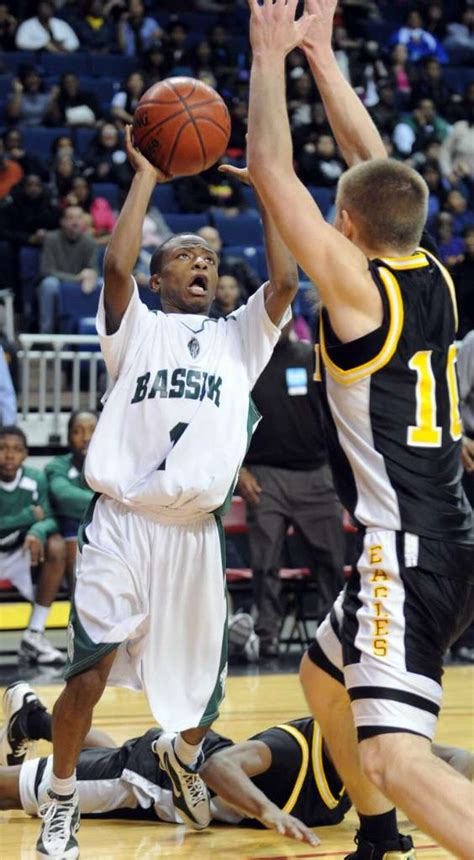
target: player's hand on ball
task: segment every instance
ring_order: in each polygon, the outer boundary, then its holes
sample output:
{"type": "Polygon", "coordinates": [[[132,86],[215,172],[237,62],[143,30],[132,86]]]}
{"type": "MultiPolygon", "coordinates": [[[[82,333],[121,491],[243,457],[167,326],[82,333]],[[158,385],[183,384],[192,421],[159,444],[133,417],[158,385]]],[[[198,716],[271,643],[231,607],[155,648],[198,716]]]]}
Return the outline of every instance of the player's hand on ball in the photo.
{"type": "Polygon", "coordinates": [[[288,814],[283,812],[277,807],[272,806],[260,819],[264,826],[268,828],[276,831],[282,835],[304,842],[314,846],[319,845],[319,839],[309,828],[296,818],[288,814]]]}
{"type": "Polygon", "coordinates": [[[218,167],[218,171],[233,176],[243,183],[247,185],[252,186],[250,176],[247,167],[242,168],[238,168],[232,165],[227,164],[223,164],[218,167]]]}
{"type": "Polygon", "coordinates": [[[125,129],[125,146],[128,159],[132,167],[136,173],[150,173],[154,175],[156,183],[163,183],[172,178],[167,176],[160,170],[153,165],[142,154],[134,144],[132,134],[132,125],[127,125],[125,129]]]}

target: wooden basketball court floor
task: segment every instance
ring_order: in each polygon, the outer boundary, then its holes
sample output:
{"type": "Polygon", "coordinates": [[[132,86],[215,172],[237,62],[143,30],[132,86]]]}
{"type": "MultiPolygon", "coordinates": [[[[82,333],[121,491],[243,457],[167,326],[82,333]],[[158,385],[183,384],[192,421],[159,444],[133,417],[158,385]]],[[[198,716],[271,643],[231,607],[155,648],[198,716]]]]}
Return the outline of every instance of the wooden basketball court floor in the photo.
{"type": "MultiPolygon", "coordinates": [[[[80,826],[81,860],[153,860],[166,857],[200,860],[223,860],[229,858],[280,860],[287,858],[342,858],[353,846],[353,837],[356,818],[352,811],[344,822],[336,827],[315,829],[322,842],[316,847],[303,845],[268,831],[215,825],[200,833],[191,832],[180,826],[152,823],[84,820],[80,826]]],[[[232,677],[228,680],[226,697],[216,729],[239,741],[270,725],[304,715],[307,709],[295,674],[275,675],[232,677]]],[[[437,738],[439,742],[462,746],[474,752],[474,671],[472,667],[449,666],[445,675],[445,694],[437,738]]],[[[153,724],[144,697],[118,688],[108,688],[96,711],[95,725],[109,732],[118,743],[143,732],[153,724]]],[[[38,831],[38,821],[28,818],[23,812],[0,812],[0,857],[4,860],[33,860],[36,856],[34,847],[38,831]]],[[[401,830],[413,835],[419,860],[439,860],[452,856],[434,844],[432,840],[412,826],[401,813],[401,830]]],[[[51,707],[58,693],[58,686],[39,687],[40,698],[51,707]]],[[[46,743],[38,746],[39,753],[46,754],[50,747],[46,743]]]]}

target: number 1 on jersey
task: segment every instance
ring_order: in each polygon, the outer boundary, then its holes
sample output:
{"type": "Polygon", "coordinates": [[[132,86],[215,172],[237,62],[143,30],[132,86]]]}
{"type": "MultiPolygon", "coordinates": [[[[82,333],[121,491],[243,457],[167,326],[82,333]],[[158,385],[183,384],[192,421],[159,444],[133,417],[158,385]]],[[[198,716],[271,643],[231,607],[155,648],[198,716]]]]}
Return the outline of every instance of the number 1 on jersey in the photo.
{"type": "MultiPolygon", "coordinates": [[[[170,440],[173,448],[188,426],[188,424],[183,422],[179,422],[173,427],[169,433],[170,440]]],[[[157,468],[157,470],[166,470],[166,457],[162,462],[157,468]]]]}
{"type": "MultiPolygon", "coordinates": [[[[436,381],[433,373],[431,361],[432,350],[422,350],[414,354],[408,363],[409,367],[417,373],[416,392],[416,425],[408,426],[407,439],[407,444],[412,446],[433,447],[440,447],[442,440],[442,428],[436,424],[437,407],[436,400],[436,381]]],[[[455,370],[456,354],[456,346],[452,344],[448,351],[446,374],[450,408],[450,437],[455,441],[462,437],[462,425],[459,413],[459,397],[455,370]]]]}

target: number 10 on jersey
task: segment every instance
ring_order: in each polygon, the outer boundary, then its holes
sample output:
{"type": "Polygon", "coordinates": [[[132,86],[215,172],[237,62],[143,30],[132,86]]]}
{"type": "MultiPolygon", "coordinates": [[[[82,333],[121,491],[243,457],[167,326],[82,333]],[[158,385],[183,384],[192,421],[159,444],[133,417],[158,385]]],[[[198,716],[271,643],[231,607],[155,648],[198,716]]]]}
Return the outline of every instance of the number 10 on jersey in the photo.
{"type": "MultiPolygon", "coordinates": [[[[440,447],[442,442],[442,427],[437,425],[436,381],[432,368],[432,350],[423,350],[415,353],[408,363],[409,367],[417,373],[416,391],[416,425],[408,426],[407,439],[407,444],[411,446],[434,447],[440,447]]],[[[451,438],[456,441],[462,437],[462,424],[459,412],[459,396],[455,369],[456,355],[456,347],[454,343],[449,347],[446,371],[446,379],[449,398],[450,424],[449,430],[451,438]]]]}

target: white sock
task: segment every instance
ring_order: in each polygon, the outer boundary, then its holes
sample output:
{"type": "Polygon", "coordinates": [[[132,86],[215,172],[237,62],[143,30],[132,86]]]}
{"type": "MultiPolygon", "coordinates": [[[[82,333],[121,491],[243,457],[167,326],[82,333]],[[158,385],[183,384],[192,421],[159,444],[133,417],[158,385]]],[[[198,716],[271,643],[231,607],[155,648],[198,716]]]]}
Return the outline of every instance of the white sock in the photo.
{"type": "Polygon", "coordinates": [[[71,776],[65,779],[61,779],[55,776],[54,772],[52,772],[50,782],[50,788],[53,793],[60,796],[69,796],[73,794],[76,786],[76,770],[74,770],[71,776]]]}
{"type": "Polygon", "coordinates": [[[197,745],[191,744],[185,741],[181,734],[178,734],[174,742],[174,747],[175,753],[182,764],[191,767],[195,764],[197,760],[202,747],[203,741],[199,742],[197,745]]]}
{"type": "Polygon", "coordinates": [[[28,628],[32,630],[43,632],[45,628],[46,622],[51,609],[51,606],[46,607],[35,603],[33,607],[32,613],[30,618],[28,628]]]}

